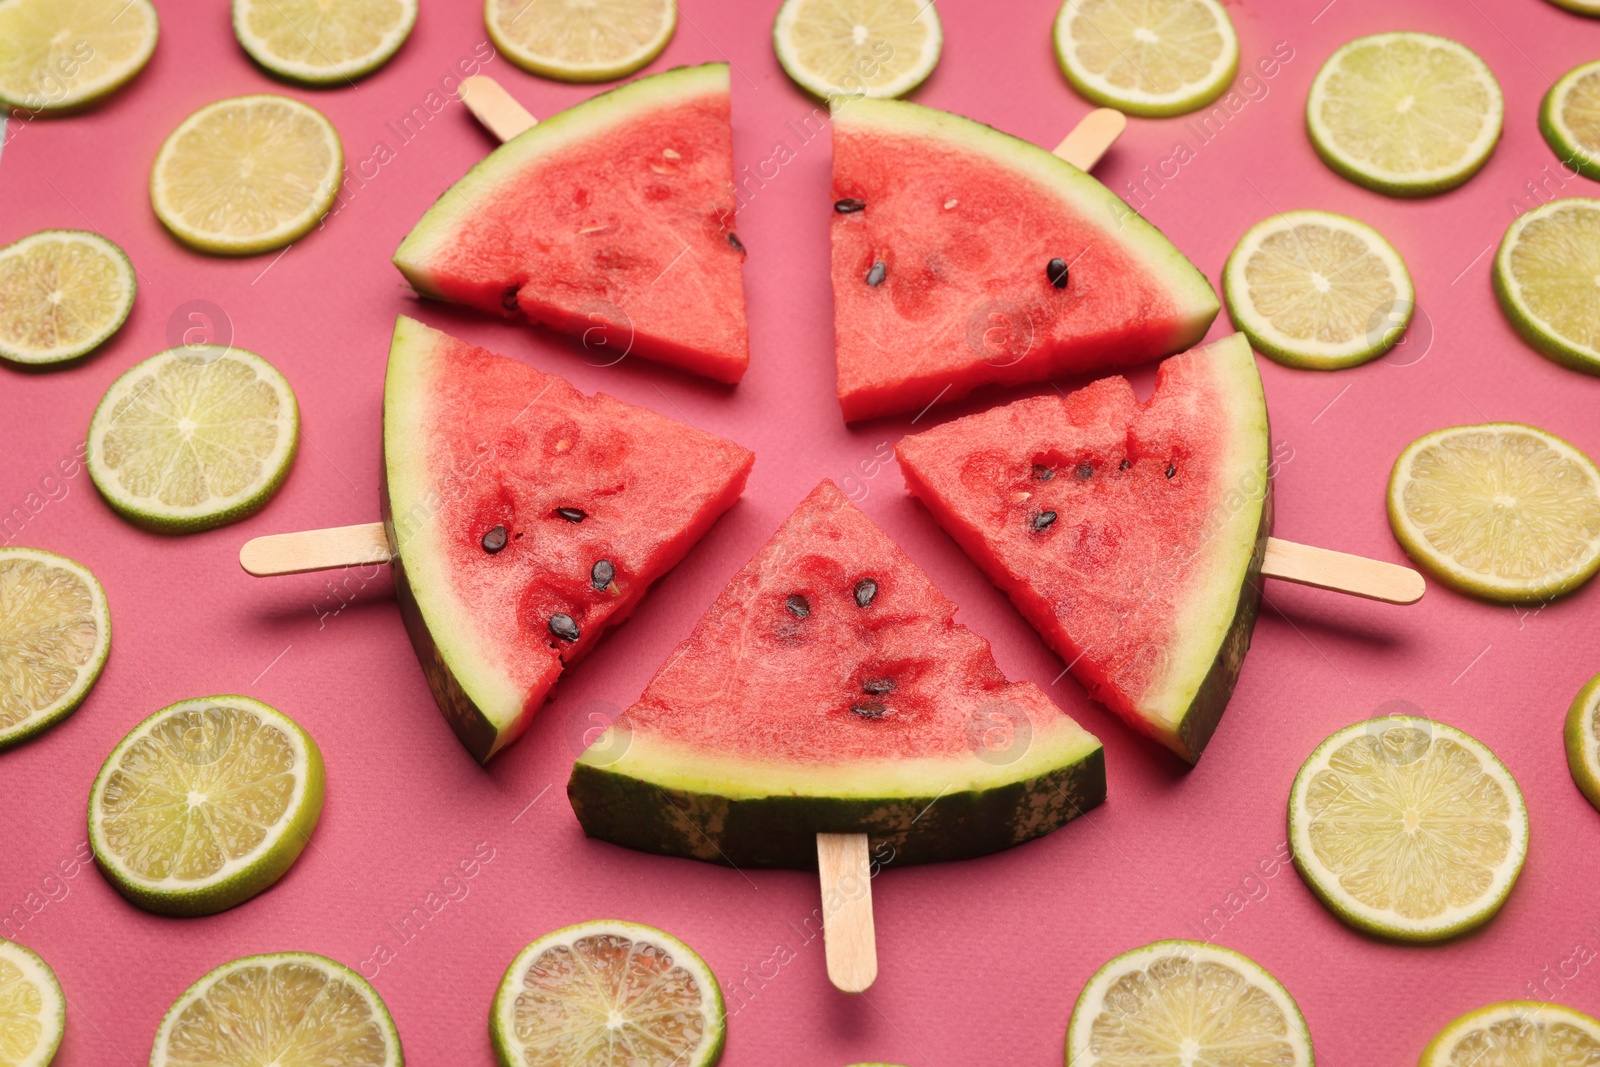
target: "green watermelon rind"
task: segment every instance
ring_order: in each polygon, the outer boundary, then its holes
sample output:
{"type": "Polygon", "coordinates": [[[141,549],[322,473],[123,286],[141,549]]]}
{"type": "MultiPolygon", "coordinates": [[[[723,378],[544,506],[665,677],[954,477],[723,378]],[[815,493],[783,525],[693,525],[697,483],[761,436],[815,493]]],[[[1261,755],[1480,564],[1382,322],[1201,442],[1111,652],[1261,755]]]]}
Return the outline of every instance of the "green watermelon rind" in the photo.
{"type": "Polygon", "coordinates": [[[446,299],[433,282],[429,265],[457,232],[462,222],[476,214],[480,201],[519,175],[530,163],[573,144],[601,135],[607,128],[636,120],[642,114],[673,102],[713,93],[727,94],[731,83],[727,63],[711,63],[698,66],[680,67],[643,78],[608,91],[551,116],[500,146],[469,170],[430,207],[399,246],[392,260],[419,294],[446,299]]]}
{"type": "Polygon", "coordinates": [[[865,832],[877,863],[898,865],[969,858],[1001,850],[1049,833],[1103,801],[1106,793],[1104,752],[1100,742],[1063,714],[1052,736],[1038,738],[1015,764],[995,768],[985,781],[973,779],[971,761],[897,760],[880,767],[859,763],[817,769],[690,752],[634,733],[619,744],[616,726],[577,761],[568,785],[568,798],[587,835],[627,847],[740,867],[814,869],[817,832],[865,832]],[[894,791],[873,789],[888,778],[900,783],[894,791]],[[699,766],[687,775],[682,768],[693,762],[699,766]],[[626,747],[621,759],[608,755],[626,747]]]}
{"type": "Polygon", "coordinates": [[[1141,262],[1151,275],[1162,280],[1180,321],[1165,351],[1176,352],[1198,344],[1221,309],[1219,298],[1204,274],[1159,230],[1092,176],[1036,145],[969,118],[907,101],[861,98],[838,105],[832,117],[834,125],[853,125],[951,142],[1007,165],[1034,180],[1042,193],[1065,201],[1141,262]]]}

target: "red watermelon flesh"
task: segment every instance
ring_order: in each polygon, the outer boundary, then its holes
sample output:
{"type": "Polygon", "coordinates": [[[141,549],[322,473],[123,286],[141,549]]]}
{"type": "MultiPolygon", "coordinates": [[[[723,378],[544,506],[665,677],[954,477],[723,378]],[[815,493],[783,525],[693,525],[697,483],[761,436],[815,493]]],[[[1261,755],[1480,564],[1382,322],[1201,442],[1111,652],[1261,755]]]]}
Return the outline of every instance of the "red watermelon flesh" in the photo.
{"type": "Polygon", "coordinates": [[[913,410],[958,399],[984,384],[1014,384],[1135,364],[1182,350],[1200,341],[1220,307],[1207,280],[1158,232],[1094,179],[1040,148],[958,116],[904,101],[854,100],[833,117],[832,255],[839,399],[847,421],[913,410]],[[1053,284],[1050,263],[1066,265],[1063,287],[1053,284]]]}
{"type": "Polygon", "coordinates": [[[1105,378],[1067,396],[1049,395],[1026,399],[904,438],[896,450],[908,486],[947,531],[1008,595],[1096,699],[1192,762],[1199,757],[1234,686],[1258,607],[1260,561],[1271,526],[1268,422],[1255,356],[1240,334],[1162,362],[1154,394],[1142,404],[1123,377],[1105,378]]]}
{"type": "Polygon", "coordinates": [[[954,621],[954,606],[902,550],[827,481],[809,495],[726,589],[613,730],[581,758],[568,790],[587,833],[635,847],[745,865],[813,866],[816,831],[868,832],[892,843],[898,860],[953,858],[993,851],[1048,832],[1104,797],[1100,745],[1031,683],[1006,680],[984,639],[954,621]]]}
{"type": "Polygon", "coordinates": [[[729,80],[727,64],[709,64],[646,77],[548,118],[493,152],[431,206],[395,254],[395,263],[419,292],[500,315],[517,314],[580,338],[592,362],[614,362],[626,353],[672,365],[726,384],[739,381],[749,362],[742,279],[743,247],[735,234],[729,80]]]}
{"type": "Polygon", "coordinates": [[[399,597],[409,630],[436,698],[462,741],[477,759],[485,760],[520,734],[565,667],[583,657],[607,627],[625,620],[654,580],[678,562],[741,493],[754,456],[739,445],[604,394],[586,396],[564,380],[401,317],[395,326],[384,403],[385,517],[395,547],[399,597]]]}

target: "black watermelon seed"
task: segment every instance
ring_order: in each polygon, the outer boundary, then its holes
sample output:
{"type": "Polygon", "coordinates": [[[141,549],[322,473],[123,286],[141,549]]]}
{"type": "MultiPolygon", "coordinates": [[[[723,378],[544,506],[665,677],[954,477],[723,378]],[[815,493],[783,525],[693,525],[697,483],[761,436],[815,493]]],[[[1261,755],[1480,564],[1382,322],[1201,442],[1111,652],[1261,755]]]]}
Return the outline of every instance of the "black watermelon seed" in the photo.
{"type": "Polygon", "coordinates": [[[1119,467],[1120,470],[1126,470],[1131,468],[1132,464],[1130,460],[1126,458],[1121,460],[1119,467]]]}
{"type": "Polygon", "coordinates": [[[1176,466],[1170,463],[1165,473],[1167,478],[1169,479],[1175,476],[1176,472],[1176,466]]]}
{"type": "Polygon", "coordinates": [[[1093,476],[1093,468],[1091,464],[1083,463],[1078,466],[1075,473],[1079,479],[1086,480],[1093,476]]]}
{"type": "Polygon", "coordinates": [[[1047,277],[1052,285],[1058,289],[1066,289],[1069,279],[1069,270],[1067,262],[1060,258],[1054,258],[1049,261],[1046,269],[1047,277]]]}
{"type": "Polygon", "coordinates": [[[593,566],[591,570],[591,582],[596,591],[605,591],[614,580],[616,571],[613,563],[607,559],[600,559],[593,566]]]}
{"type": "Polygon", "coordinates": [[[858,607],[865,608],[872,603],[878,592],[879,588],[878,584],[873,578],[863,578],[856,583],[853,590],[853,595],[858,607]]]}
{"type": "Polygon", "coordinates": [[[885,279],[887,270],[886,265],[883,261],[876,261],[867,274],[865,278],[867,285],[875,287],[881,285],[885,279]]]}
{"type": "Polygon", "coordinates": [[[561,517],[566,520],[573,523],[582,523],[588,514],[581,509],[563,506],[556,509],[556,513],[561,517]]]}
{"type": "Polygon", "coordinates": [[[888,708],[884,703],[877,701],[867,701],[851,705],[851,712],[864,719],[873,720],[881,719],[888,713],[888,708]]]}
{"type": "Polygon", "coordinates": [[[517,286],[510,286],[503,292],[501,300],[502,306],[506,311],[514,313],[520,311],[520,306],[517,299],[519,290],[517,286]]]}
{"type": "Polygon", "coordinates": [[[840,214],[856,213],[864,210],[866,205],[864,200],[853,198],[844,198],[834,202],[834,211],[840,214]]]}
{"type": "Polygon", "coordinates": [[[1055,475],[1055,471],[1050,467],[1040,464],[1035,464],[1032,469],[1032,473],[1034,478],[1041,481],[1050,481],[1055,475]]]}
{"type": "Polygon", "coordinates": [[[497,553],[505,547],[508,540],[507,531],[503,525],[496,525],[484,534],[482,538],[482,546],[485,551],[491,554],[497,553]]]}
{"type": "Polygon", "coordinates": [[[863,680],[861,687],[863,692],[873,695],[880,695],[895,691],[896,682],[891,678],[874,678],[863,680]]]}
{"type": "Polygon", "coordinates": [[[742,253],[746,252],[746,248],[738,237],[736,233],[730,231],[727,235],[728,243],[737,251],[742,253]]]}
{"type": "Polygon", "coordinates": [[[569,615],[562,613],[557,613],[552,615],[548,621],[548,629],[554,636],[573,643],[580,638],[580,631],[574,619],[569,615]]]}
{"type": "Polygon", "coordinates": [[[1041,531],[1047,528],[1057,520],[1057,513],[1053,510],[1046,510],[1035,515],[1031,521],[1031,524],[1034,531],[1041,531]]]}
{"type": "Polygon", "coordinates": [[[804,596],[799,594],[791,594],[786,598],[785,607],[795,616],[799,618],[805,618],[809,616],[811,609],[808,599],[804,596]]]}

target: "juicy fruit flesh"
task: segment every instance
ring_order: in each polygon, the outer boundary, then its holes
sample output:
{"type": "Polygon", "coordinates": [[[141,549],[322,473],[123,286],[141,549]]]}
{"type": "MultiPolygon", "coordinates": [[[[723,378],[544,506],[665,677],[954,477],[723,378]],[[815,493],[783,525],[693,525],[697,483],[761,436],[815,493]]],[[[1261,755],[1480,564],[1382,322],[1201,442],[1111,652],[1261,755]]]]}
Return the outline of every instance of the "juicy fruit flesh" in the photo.
{"type": "Polygon", "coordinates": [[[1458,742],[1414,726],[1395,726],[1350,738],[1331,754],[1327,767],[1314,774],[1304,795],[1310,838],[1317,862],[1336,878],[1341,889],[1361,905],[1421,922],[1484,900],[1511,855],[1513,806],[1503,784],[1487,772],[1479,755],[1458,742]]]}
{"type": "Polygon", "coordinates": [[[217,705],[184,709],[164,719],[124,750],[103,792],[101,832],[107,847],[134,875],[146,880],[202,881],[218,874],[226,865],[255,853],[282,822],[295,793],[298,752],[279,727],[243,709],[217,705]]]}
{"type": "Polygon", "coordinates": [[[788,26],[787,47],[812,77],[842,93],[872,93],[875,88],[891,85],[923,61],[927,49],[938,46],[936,24],[922,15],[932,6],[922,0],[801,0],[801,6],[788,26]]]}
{"type": "Polygon", "coordinates": [[[1590,156],[1600,156],[1600,68],[1595,68],[1577,79],[1568,90],[1561,105],[1560,115],[1562,123],[1576,142],[1576,146],[1590,156]]]}
{"type": "Polygon", "coordinates": [[[530,962],[512,1008],[514,1033],[528,1067],[570,1067],[577,1064],[595,1067],[665,1067],[685,1063],[701,1046],[708,1028],[699,981],[659,946],[610,933],[582,936],[569,945],[554,945],[530,962]]]}
{"type": "Polygon", "coordinates": [[[1399,294],[1386,264],[1361,237],[1344,230],[1313,223],[1304,223],[1266,236],[1244,265],[1252,306],[1286,337],[1332,345],[1345,345],[1371,336],[1375,326],[1388,321],[1383,316],[1394,308],[1399,294]]]}
{"type": "Polygon", "coordinates": [[[500,34],[544,63],[605,68],[627,63],[657,39],[673,17],[672,4],[663,0],[607,0],[602,4],[591,0],[542,0],[536,4],[525,0],[493,0],[489,16],[500,34]]]}
{"type": "Polygon", "coordinates": [[[1084,69],[1104,80],[1111,87],[1157,96],[1170,96],[1208,79],[1228,49],[1228,41],[1210,8],[1193,0],[1147,0],[1131,4],[1126,0],[1081,0],[1070,25],[1074,56],[1084,69]]]}
{"type": "Polygon", "coordinates": [[[391,1063],[385,1031],[375,1018],[371,1003],[350,980],[307,962],[292,960],[244,964],[222,976],[198,999],[185,1006],[173,1022],[166,1040],[164,1067],[310,1067],[386,1067],[391,1063]]]}
{"type": "Polygon", "coordinates": [[[1600,488],[1585,467],[1551,448],[1540,436],[1525,431],[1488,429],[1447,435],[1413,455],[1401,497],[1404,515],[1432,549],[1471,574],[1508,582],[1533,583],[1570,571],[1594,556],[1600,537],[1600,488]]]}
{"type": "Polygon", "coordinates": [[[5,1067],[26,1062],[26,1058],[34,1054],[45,1035],[43,1016],[45,1005],[43,993],[24,971],[8,959],[0,957],[0,1064],[5,1067]]]}
{"type": "Polygon", "coordinates": [[[1411,37],[1361,43],[1344,53],[1326,81],[1319,119],[1336,137],[1339,152],[1390,174],[1405,176],[1448,170],[1466,164],[1478,147],[1496,109],[1496,94],[1477,65],[1454,48],[1411,37]]]}
{"type": "Polygon", "coordinates": [[[1525,224],[1510,254],[1510,269],[1523,303],[1549,329],[1576,346],[1600,355],[1600,204],[1590,201],[1576,201],[1556,207],[1525,224]]]}
{"type": "Polygon", "coordinates": [[[1297,1063],[1297,1046],[1290,1038],[1290,1023],[1275,999],[1237,969],[1220,962],[1173,953],[1117,977],[1105,991],[1103,1007],[1092,1023],[1088,1041],[1096,1067],[1147,1067],[1152,1064],[1195,1065],[1225,1062],[1230,1067],[1283,1067],[1297,1063]]]}
{"type": "Polygon", "coordinates": [[[1600,1063],[1600,1035],[1558,1018],[1540,1018],[1534,1011],[1514,1011],[1510,1014],[1462,1034],[1448,1051],[1448,1060],[1436,1062],[1439,1067],[1543,1067],[1550,1065],[1600,1063]]]}
{"type": "Polygon", "coordinates": [[[331,4],[324,0],[266,0],[247,4],[244,22],[249,34],[274,57],[311,68],[332,69],[367,56],[384,47],[391,35],[407,18],[408,6],[400,0],[363,0],[331,4]]]}
{"type": "Polygon", "coordinates": [[[279,392],[248,363],[235,358],[179,355],[157,363],[124,390],[111,409],[101,447],[104,466],[128,495],[172,508],[195,508],[211,503],[232,501],[248,495],[277,473],[266,464],[281,448],[285,414],[279,392]]]}
{"type": "Polygon", "coordinates": [[[102,88],[118,83],[146,61],[153,46],[156,31],[155,20],[147,4],[130,0],[14,0],[0,7],[0,94],[30,108],[55,106],[92,97],[102,88]],[[62,71],[71,71],[63,89],[62,71]]]}
{"type": "Polygon", "coordinates": [[[126,266],[86,240],[63,237],[45,237],[30,243],[26,250],[0,258],[0,346],[30,352],[69,350],[91,343],[119,319],[127,300],[130,277],[126,266]]]}
{"type": "Polygon", "coordinates": [[[101,639],[93,595],[77,575],[63,568],[27,558],[0,558],[0,733],[68,696],[95,655],[101,639]]]}

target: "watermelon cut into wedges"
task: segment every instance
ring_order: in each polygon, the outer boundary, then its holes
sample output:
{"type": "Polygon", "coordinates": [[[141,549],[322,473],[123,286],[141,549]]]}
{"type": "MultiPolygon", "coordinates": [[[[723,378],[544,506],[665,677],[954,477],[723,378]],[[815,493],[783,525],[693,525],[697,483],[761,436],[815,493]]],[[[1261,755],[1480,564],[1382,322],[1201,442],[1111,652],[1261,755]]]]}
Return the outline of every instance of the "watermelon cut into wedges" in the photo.
{"type": "Polygon", "coordinates": [[[579,337],[594,360],[610,363],[630,353],[726,383],[738,382],[749,362],[741,267],[746,254],[736,235],[728,66],[712,63],[642,78],[546,119],[498,148],[438,199],[399,247],[393,260],[419,293],[505,316],[518,316],[579,337]]]}
{"type": "Polygon", "coordinates": [[[1104,378],[1067,396],[1049,395],[1019,401],[902,439],[896,450],[908,487],[1067,663],[1092,696],[1190,762],[1199,759],[1236,684],[1259,605],[1261,565],[1271,527],[1270,443],[1266,408],[1254,354],[1240,334],[1163,361],[1153,395],[1142,404],[1123,377],[1104,378]]]}
{"type": "Polygon", "coordinates": [[[817,832],[867,832],[882,863],[966,858],[1008,847],[1049,832],[1103,800],[1106,791],[1101,744],[1030,683],[1008,682],[995,664],[987,641],[953,621],[954,606],[897,545],[827,481],[807,497],[719,597],[629,710],[576,762],[567,791],[586,834],[638,849],[742,866],[814,868],[817,832]]]}
{"type": "Polygon", "coordinates": [[[832,264],[839,399],[847,421],[922,409],[934,403],[954,401],[985,384],[1013,384],[1131,365],[1181,351],[1199,342],[1220,308],[1209,282],[1163,235],[1096,180],[1043,149],[957,115],[901,101],[860,99],[840,108],[833,117],[832,264]]]}
{"type": "Polygon", "coordinates": [[[705,432],[600,393],[587,397],[564,380],[401,317],[395,328],[384,394],[385,523],[394,549],[397,594],[405,623],[434,696],[463,745],[482,762],[519,736],[565,667],[585,655],[607,627],[625,620],[654,581],[678,562],[741,493],[754,458],[748,450],[705,432]]]}

